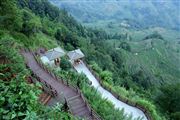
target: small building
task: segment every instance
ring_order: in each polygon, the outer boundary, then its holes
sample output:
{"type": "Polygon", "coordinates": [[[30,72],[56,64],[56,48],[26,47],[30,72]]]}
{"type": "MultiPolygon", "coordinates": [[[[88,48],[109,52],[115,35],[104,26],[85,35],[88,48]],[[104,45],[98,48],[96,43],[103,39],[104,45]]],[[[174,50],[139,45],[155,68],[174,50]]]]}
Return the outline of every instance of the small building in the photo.
{"type": "Polygon", "coordinates": [[[65,54],[64,50],[62,48],[58,47],[56,48],[52,48],[54,49],[49,50],[46,52],[45,52],[44,56],[41,57],[42,62],[45,64],[49,64],[51,66],[59,66],[60,64],[60,59],[61,61],[60,57],[64,56],[65,54]]]}
{"type": "Polygon", "coordinates": [[[79,64],[80,62],[80,58],[81,60],[84,56],[84,55],[80,49],[76,49],[78,50],[69,51],[67,54],[67,55],[70,59],[70,61],[74,64],[79,64]]]}

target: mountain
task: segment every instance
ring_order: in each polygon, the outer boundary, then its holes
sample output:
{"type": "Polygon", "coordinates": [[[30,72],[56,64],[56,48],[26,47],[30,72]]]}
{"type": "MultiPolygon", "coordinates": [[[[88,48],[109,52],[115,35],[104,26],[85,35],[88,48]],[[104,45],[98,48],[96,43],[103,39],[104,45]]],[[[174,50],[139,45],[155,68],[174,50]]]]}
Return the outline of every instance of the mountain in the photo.
{"type": "Polygon", "coordinates": [[[155,0],[141,1],[142,0],[137,1],[127,0],[128,1],[120,0],[88,0],[48,0],[55,5],[65,9],[66,10],[73,16],[82,23],[86,25],[91,25],[92,22],[94,26],[108,25],[110,27],[115,24],[119,24],[116,26],[123,26],[137,28],[143,28],[150,27],[154,26],[163,27],[179,30],[180,26],[180,3],[178,0],[166,1],[153,1],[155,0]]]}
{"type": "MultiPolygon", "coordinates": [[[[38,100],[41,90],[41,85],[37,84],[29,84],[26,82],[30,76],[34,80],[36,79],[30,70],[26,68],[25,61],[21,54],[23,48],[38,52],[39,48],[43,48],[47,50],[60,46],[66,51],[70,51],[76,49],[81,49],[85,56],[84,60],[93,71],[94,75],[101,80],[101,84],[105,89],[114,94],[122,101],[135,106],[141,106],[145,111],[154,120],[178,120],[180,117],[180,86],[180,35],[177,29],[179,22],[178,15],[178,1],[173,1],[157,3],[149,0],[145,5],[141,0],[138,4],[131,1],[126,2],[111,0],[113,1],[90,1],[84,0],[80,1],[51,1],[51,3],[46,0],[0,0],[0,64],[0,81],[0,86],[1,90],[0,95],[0,119],[48,119],[52,120],[57,119],[76,119],[67,108],[66,103],[55,105],[54,109],[39,104],[38,100]],[[152,16],[158,16],[156,11],[158,11],[160,21],[152,20],[152,16]],[[69,9],[63,10],[67,3],[72,5],[69,9]],[[155,3],[164,6],[159,8],[155,6],[155,3]],[[85,14],[86,21],[83,21],[84,13],[88,14],[88,18],[85,14]],[[63,2],[64,6],[57,7],[57,5],[63,2]],[[125,7],[118,7],[122,4],[125,7]],[[79,15],[77,17],[73,12],[79,15]],[[69,10],[73,8],[72,12],[69,10]],[[148,8],[151,10],[146,10],[148,8]]],[[[92,87],[85,75],[76,73],[72,67],[67,57],[62,57],[59,70],[48,69],[61,78],[67,80],[70,85],[78,86],[85,98],[93,109],[100,115],[103,120],[130,120],[133,116],[127,116],[123,110],[116,109],[112,103],[106,99],[102,97],[98,91],[92,87]]],[[[84,112],[82,108],[77,110],[84,112]]]]}
{"type": "MultiPolygon", "coordinates": [[[[162,82],[169,82],[173,78],[175,83],[175,81],[179,81],[180,67],[180,45],[178,44],[180,36],[178,29],[180,26],[179,12],[180,14],[179,7],[180,2],[176,1],[162,1],[160,2],[151,0],[146,2],[142,1],[130,1],[113,0],[109,1],[105,0],[91,0],[93,1],[85,0],[59,0],[50,0],[51,3],[70,12],[68,13],[73,16],[78,20],[84,25],[93,28],[102,29],[110,33],[115,35],[108,40],[104,41],[104,43],[115,45],[114,47],[116,50],[120,48],[122,43],[125,42],[130,46],[131,51],[123,51],[126,57],[124,57],[126,65],[132,73],[130,74],[135,74],[138,70],[140,68],[144,69],[145,73],[150,75],[152,79],[151,83],[158,85],[162,82]],[[155,78],[160,77],[157,79],[155,78]]],[[[101,65],[102,63],[97,59],[97,63],[101,65]]]]}
{"type": "MultiPolygon", "coordinates": [[[[89,53],[94,52],[89,50],[96,47],[90,42],[93,35],[93,39],[101,38],[103,39],[107,39],[107,33],[97,30],[91,30],[84,27],[65,11],[54,6],[46,0],[1,0],[0,3],[0,70],[0,119],[3,120],[15,119],[13,120],[29,119],[36,120],[47,119],[51,120],[58,119],[71,120],[80,119],[71,114],[69,106],[71,103],[75,105],[81,101],[73,98],[76,102],[74,104],[70,98],[67,104],[64,100],[64,96],[61,96],[63,91],[71,96],[70,92],[64,90],[56,97],[48,92],[44,95],[43,86],[46,85],[46,91],[47,89],[47,83],[38,82],[37,78],[33,75],[31,70],[27,67],[22,55],[23,49],[30,50],[36,52],[41,48],[50,49],[60,46],[68,51],[81,48],[87,57],[88,53],[92,57],[89,53]],[[44,106],[44,99],[47,103],[48,96],[51,96],[51,102],[56,104],[48,106],[44,106]],[[28,83],[33,79],[34,83],[28,83]],[[43,100],[42,104],[39,103],[43,100]],[[101,34],[101,37],[97,36],[101,34]]],[[[74,86],[78,86],[84,96],[93,109],[105,120],[113,119],[115,120],[120,119],[124,120],[132,118],[126,115],[123,110],[116,109],[113,104],[105,99],[93,88],[92,88],[84,75],[76,73],[72,67],[67,57],[61,59],[61,68],[57,71],[50,71],[62,78],[70,81],[66,84],[70,84],[74,86]]],[[[85,104],[80,104],[82,108],[77,107],[77,109],[73,108],[74,113],[78,111],[79,116],[88,115],[87,110],[84,111],[85,104]]],[[[55,89],[53,86],[50,91],[55,89]]],[[[33,56],[27,55],[28,57],[33,56]]]]}
{"type": "MultiPolygon", "coordinates": [[[[144,1],[137,1],[129,0],[125,1],[119,0],[72,0],[48,0],[53,4],[68,11],[71,16],[72,16],[86,27],[93,29],[99,29],[105,31],[111,35],[105,40],[101,38],[93,39],[92,43],[96,45],[95,50],[99,50],[100,53],[93,52],[94,55],[88,59],[98,64],[94,65],[97,72],[100,71],[97,66],[112,73],[113,81],[105,81],[111,86],[117,87],[122,86],[126,88],[126,90],[135,90],[136,94],[140,94],[140,96],[144,96],[150,101],[157,102],[156,106],[158,110],[166,112],[168,113],[163,115],[165,115],[167,119],[176,119],[180,118],[179,112],[180,107],[173,107],[176,112],[172,114],[170,110],[171,105],[166,107],[167,102],[162,102],[161,97],[166,101],[166,98],[169,102],[169,94],[176,95],[169,92],[178,84],[180,83],[180,43],[179,45],[180,37],[179,31],[180,29],[180,3],[178,0],[164,1],[156,1],[152,0],[144,1]],[[94,57],[98,55],[98,59],[94,57]]],[[[172,104],[177,105],[176,101],[178,98],[176,100],[172,100],[172,104]]],[[[157,116],[153,119],[159,119],[157,116]]]]}

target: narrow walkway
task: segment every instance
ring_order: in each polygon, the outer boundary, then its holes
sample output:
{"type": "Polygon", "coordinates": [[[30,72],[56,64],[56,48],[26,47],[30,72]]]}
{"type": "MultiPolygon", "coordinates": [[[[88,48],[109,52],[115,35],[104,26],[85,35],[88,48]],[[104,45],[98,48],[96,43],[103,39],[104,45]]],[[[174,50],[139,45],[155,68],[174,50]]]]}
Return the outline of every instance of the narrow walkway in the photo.
{"type": "Polygon", "coordinates": [[[74,67],[77,71],[77,72],[81,73],[81,72],[85,74],[90,81],[92,82],[92,86],[93,86],[101,93],[102,97],[106,98],[110,101],[115,105],[115,108],[124,109],[125,113],[130,115],[130,113],[133,117],[133,119],[137,119],[139,117],[144,119],[142,120],[147,120],[147,119],[144,113],[139,109],[135,107],[133,107],[123,102],[122,102],[113,96],[110,92],[106,90],[102,87],[101,86],[98,81],[93,75],[83,62],[83,61],[80,62],[82,63],[74,66],[74,67]]]}
{"type": "Polygon", "coordinates": [[[38,64],[31,52],[23,51],[21,53],[24,57],[28,66],[36,76],[38,76],[41,80],[45,81],[48,85],[52,86],[57,92],[57,98],[61,96],[62,96],[62,92],[67,101],[69,108],[72,114],[79,117],[85,118],[89,120],[97,120],[95,116],[92,115],[92,109],[90,109],[84,101],[82,97],[79,92],[78,92],[70,87],[58,81],[57,81],[47,72],[38,64]]]}

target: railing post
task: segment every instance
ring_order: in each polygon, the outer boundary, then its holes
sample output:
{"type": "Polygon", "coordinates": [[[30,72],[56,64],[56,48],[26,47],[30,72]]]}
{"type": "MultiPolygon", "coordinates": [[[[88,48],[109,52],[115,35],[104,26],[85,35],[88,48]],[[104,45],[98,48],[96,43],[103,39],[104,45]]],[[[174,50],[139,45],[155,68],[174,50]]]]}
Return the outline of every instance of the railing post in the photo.
{"type": "Polygon", "coordinates": [[[67,86],[69,86],[69,83],[67,78],[67,86]]]}
{"type": "Polygon", "coordinates": [[[51,74],[51,75],[54,79],[52,71],[51,74]]]}
{"type": "Polygon", "coordinates": [[[52,86],[50,85],[49,86],[49,87],[52,91],[52,86]]]}
{"type": "Polygon", "coordinates": [[[46,87],[48,87],[47,83],[46,82],[45,80],[44,82],[46,87]]]}
{"type": "Polygon", "coordinates": [[[65,110],[67,111],[68,110],[68,106],[66,98],[64,96],[65,100],[65,110]]]}
{"type": "Polygon", "coordinates": [[[52,71],[51,73],[51,77],[54,78],[53,75],[52,71]]]}
{"type": "Polygon", "coordinates": [[[55,73],[55,80],[57,80],[57,77],[55,73]]]}
{"type": "Polygon", "coordinates": [[[37,80],[40,82],[40,80],[36,75],[37,80]]]}
{"type": "Polygon", "coordinates": [[[57,97],[57,91],[55,89],[55,94],[57,97]]]}
{"type": "Polygon", "coordinates": [[[53,75],[52,71],[51,74],[52,78],[54,78],[53,75]]]}
{"type": "Polygon", "coordinates": [[[92,108],[91,110],[91,114],[94,120],[94,117],[92,113],[92,108]]]}
{"type": "Polygon", "coordinates": [[[63,84],[63,81],[64,83],[63,78],[60,77],[60,79],[62,82],[63,84]]]}
{"type": "MultiPolygon", "coordinates": [[[[58,77],[56,75],[56,80],[59,81],[58,77]]],[[[61,80],[60,82],[62,82],[61,80]]]]}

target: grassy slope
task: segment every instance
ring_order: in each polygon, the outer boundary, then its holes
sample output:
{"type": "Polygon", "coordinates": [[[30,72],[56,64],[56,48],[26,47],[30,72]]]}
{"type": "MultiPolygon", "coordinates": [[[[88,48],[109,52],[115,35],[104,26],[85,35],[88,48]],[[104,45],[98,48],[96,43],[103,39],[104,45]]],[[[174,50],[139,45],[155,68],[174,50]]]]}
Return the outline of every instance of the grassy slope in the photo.
{"type": "MultiPolygon", "coordinates": [[[[151,29],[147,29],[139,31],[135,31],[129,30],[128,32],[132,37],[132,41],[127,41],[131,47],[131,52],[127,52],[127,51],[121,49],[123,52],[126,59],[126,66],[128,66],[129,71],[134,72],[139,68],[136,66],[141,66],[154,75],[160,77],[159,75],[163,76],[162,79],[167,82],[171,82],[171,80],[176,81],[180,81],[180,69],[179,71],[180,65],[180,53],[176,51],[178,51],[180,47],[180,45],[176,43],[178,42],[179,35],[177,31],[162,29],[164,28],[149,28],[151,29]],[[164,38],[164,40],[157,39],[153,39],[141,40],[147,35],[152,33],[154,31],[158,31],[164,38]]],[[[116,49],[119,49],[118,46],[123,40],[109,40],[107,42],[113,45],[115,44],[116,45],[116,49]]]]}

